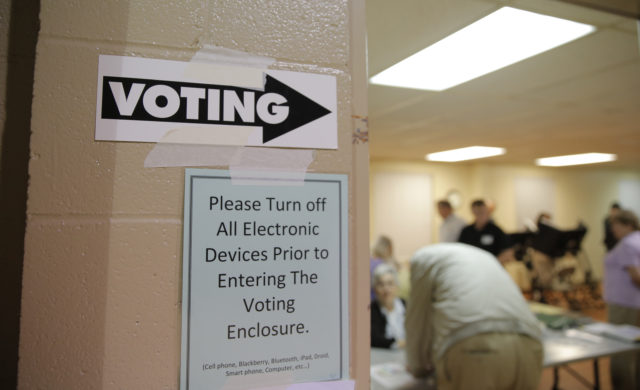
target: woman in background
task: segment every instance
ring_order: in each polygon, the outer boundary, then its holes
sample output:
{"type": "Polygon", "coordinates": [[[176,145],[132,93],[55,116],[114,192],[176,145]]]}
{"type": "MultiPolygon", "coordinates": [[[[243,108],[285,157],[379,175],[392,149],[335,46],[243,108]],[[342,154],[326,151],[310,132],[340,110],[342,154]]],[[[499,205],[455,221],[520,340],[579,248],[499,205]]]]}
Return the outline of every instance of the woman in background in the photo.
{"type": "MultiPolygon", "coordinates": [[[[634,213],[628,210],[622,210],[610,217],[610,226],[613,234],[618,242],[608,254],[604,262],[604,293],[608,308],[608,322],[615,324],[625,324],[640,326],[640,235],[638,218],[634,213]]],[[[640,353],[634,352],[612,356],[610,361],[612,384],[614,389],[640,389],[640,353]]]]}
{"type": "Polygon", "coordinates": [[[370,265],[371,274],[373,275],[373,270],[379,265],[384,263],[393,265],[397,270],[399,265],[393,256],[393,247],[391,239],[388,237],[383,235],[378,238],[372,250],[372,255],[370,265]]]}
{"type": "Polygon", "coordinates": [[[382,235],[377,240],[372,250],[372,255],[370,259],[370,270],[371,292],[371,299],[374,300],[373,281],[373,275],[376,267],[381,264],[391,264],[398,272],[399,264],[393,257],[393,247],[391,239],[389,237],[382,235]]]}
{"type": "Polygon", "coordinates": [[[404,347],[405,341],[405,329],[404,325],[405,311],[405,303],[397,296],[398,286],[397,273],[394,267],[388,264],[381,264],[374,269],[373,286],[375,297],[371,304],[371,346],[381,348],[400,348],[404,347]]]}

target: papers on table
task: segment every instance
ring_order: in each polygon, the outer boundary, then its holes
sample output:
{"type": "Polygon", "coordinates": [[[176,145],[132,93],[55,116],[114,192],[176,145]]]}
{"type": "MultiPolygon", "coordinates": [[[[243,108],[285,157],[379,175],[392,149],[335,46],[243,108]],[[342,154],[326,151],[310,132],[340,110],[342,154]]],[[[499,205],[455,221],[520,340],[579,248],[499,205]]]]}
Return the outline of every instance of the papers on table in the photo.
{"type": "Polygon", "coordinates": [[[635,342],[640,342],[640,328],[630,325],[618,325],[600,322],[589,324],[582,327],[583,330],[591,333],[596,334],[626,342],[634,343],[635,342]]]}

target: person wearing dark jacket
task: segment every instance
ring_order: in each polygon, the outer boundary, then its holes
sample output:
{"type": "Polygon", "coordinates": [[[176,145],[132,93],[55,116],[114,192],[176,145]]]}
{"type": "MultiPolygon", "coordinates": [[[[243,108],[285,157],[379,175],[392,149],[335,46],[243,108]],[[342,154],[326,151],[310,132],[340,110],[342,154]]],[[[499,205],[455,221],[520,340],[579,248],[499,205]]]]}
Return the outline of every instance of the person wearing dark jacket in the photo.
{"type": "Polygon", "coordinates": [[[458,242],[470,245],[482,249],[491,253],[503,264],[513,259],[513,253],[512,244],[509,238],[503,231],[503,230],[494,223],[491,217],[491,212],[485,201],[481,199],[477,199],[471,203],[471,209],[475,219],[473,223],[462,229],[459,237],[458,242]]]}
{"type": "Polygon", "coordinates": [[[374,269],[373,278],[373,285],[375,297],[371,304],[371,346],[379,348],[400,348],[404,346],[405,342],[405,331],[404,327],[405,305],[404,301],[397,296],[398,288],[397,274],[395,268],[387,264],[381,264],[374,269]]]}

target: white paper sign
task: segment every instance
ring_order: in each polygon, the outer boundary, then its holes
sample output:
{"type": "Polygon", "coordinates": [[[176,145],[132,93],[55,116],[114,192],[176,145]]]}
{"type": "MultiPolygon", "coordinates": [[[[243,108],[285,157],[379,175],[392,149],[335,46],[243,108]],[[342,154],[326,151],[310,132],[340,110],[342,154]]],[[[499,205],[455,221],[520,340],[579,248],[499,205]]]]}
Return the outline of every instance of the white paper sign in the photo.
{"type": "Polygon", "coordinates": [[[129,57],[99,55],[95,140],[190,143],[333,149],[337,149],[337,113],[336,80],[334,76],[233,66],[129,57]]]}
{"type": "Polygon", "coordinates": [[[348,282],[347,178],[343,175],[307,174],[303,185],[287,186],[280,185],[288,180],[285,176],[270,174],[266,177],[248,178],[252,184],[238,185],[233,183],[227,171],[186,169],[185,185],[181,390],[254,388],[274,384],[310,382],[348,378],[348,282]]]}

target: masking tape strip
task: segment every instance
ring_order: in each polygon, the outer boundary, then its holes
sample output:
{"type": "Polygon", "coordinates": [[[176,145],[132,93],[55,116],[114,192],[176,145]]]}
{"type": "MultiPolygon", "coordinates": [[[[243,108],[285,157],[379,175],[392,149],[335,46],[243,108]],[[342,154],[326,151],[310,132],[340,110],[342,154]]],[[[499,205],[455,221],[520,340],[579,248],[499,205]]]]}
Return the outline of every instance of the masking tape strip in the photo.
{"type": "Polygon", "coordinates": [[[286,149],[264,148],[245,147],[239,148],[229,165],[230,174],[233,185],[257,185],[298,186],[303,185],[307,170],[314,158],[315,151],[306,149],[286,149]],[[278,179],[266,180],[262,179],[258,180],[251,180],[255,178],[260,178],[264,176],[264,172],[279,172],[278,179]]]}
{"type": "Polygon", "coordinates": [[[263,56],[258,56],[240,51],[212,45],[205,44],[192,58],[190,62],[208,63],[212,63],[224,65],[248,67],[261,68],[266,68],[276,62],[274,58],[263,56]]]}
{"type": "MultiPolygon", "coordinates": [[[[215,128],[209,127],[186,126],[173,129],[164,136],[146,156],[144,167],[175,167],[228,166],[233,184],[244,185],[302,185],[309,165],[314,160],[315,151],[307,149],[289,149],[245,147],[249,140],[261,137],[261,128],[235,128],[231,131],[219,126],[215,128]],[[263,177],[265,172],[278,172],[278,179],[270,180],[257,179],[263,177]]],[[[254,80],[245,76],[241,69],[252,68],[266,68],[274,63],[276,59],[210,45],[205,45],[192,57],[190,66],[185,70],[191,75],[198,76],[203,74],[203,68],[197,65],[214,63],[218,65],[234,67],[232,84],[243,83],[248,87],[263,87],[262,80],[254,80]]]]}
{"type": "Polygon", "coordinates": [[[178,144],[158,143],[149,153],[146,158],[144,164],[145,168],[168,167],[189,167],[212,166],[224,166],[228,165],[238,148],[237,146],[221,146],[209,145],[187,144],[178,144]]]}
{"type": "MultiPolygon", "coordinates": [[[[256,72],[254,68],[265,69],[276,61],[272,58],[252,55],[244,52],[229,49],[205,44],[192,58],[186,67],[184,76],[206,82],[212,63],[217,67],[229,67],[231,71],[221,72],[227,76],[223,83],[249,88],[260,89],[264,88],[264,82],[262,72],[256,72]]],[[[183,125],[183,126],[172,129],[163,136],[159,143],[178,144],[238,145],[247,145],[250,140],[261,140],[261,127],[256,127],[183,125]]]]}
{"type": "Polygon", "coordinates": [[[179,167],[228,166],[233,184],[244,185],[274,185],[295,186],[302,185],[308,168],[314,158],[315,151],[307,149],[286,149],[230,146],[220,145],[177,144],[158,143],[149,153],[145,159],[144,166],[148,168],[167,167],[179,167]],[[264,172],[279,172],[278,179],[270,180],[263,180],[264,172]]]}

